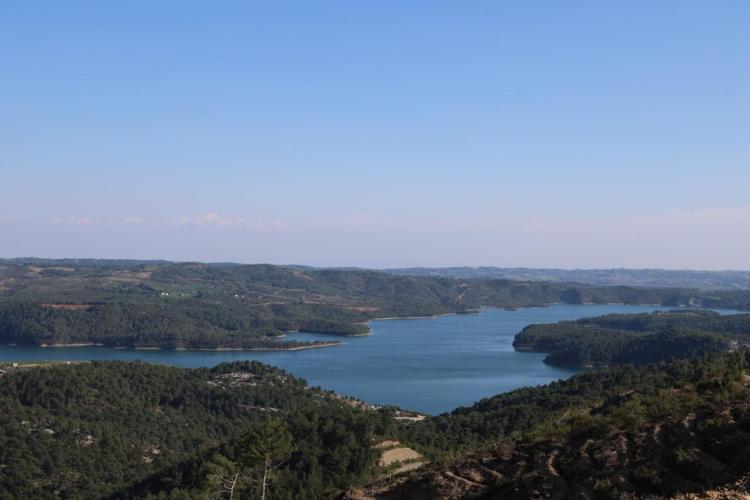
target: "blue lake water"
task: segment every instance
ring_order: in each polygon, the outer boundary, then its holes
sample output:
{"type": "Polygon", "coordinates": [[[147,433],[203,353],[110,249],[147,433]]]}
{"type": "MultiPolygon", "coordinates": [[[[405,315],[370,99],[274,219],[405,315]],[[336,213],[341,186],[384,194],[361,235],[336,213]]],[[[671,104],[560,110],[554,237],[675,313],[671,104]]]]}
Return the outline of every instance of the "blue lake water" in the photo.
{"type": "MultiPolygon", "coordinates": [[[[307,380],[309,384],[379,404],[391,404],[431,414],[436,414],[469,405],[482,398],[521,387],[543,384],[575,374],[576,370],[553,367],[543,363],[544,354],[515,352],[512,346],[514,335],[530,323],[546,323],[612,313],[634,313],[670,309],[652,306],[600,305],[554,305],[549,307],[527,308],[513,311],[485,308],[479,314],[457,315],[420,319],[379,320],[371,322],[372,336],[344,338],[343,346],[295,351],[256,352],[240,351],[190,351],[114,349],[99,347],[48,348],[0,346],[0,361],[63,360],[133,360],[190,367],[204,367],[235,360],[256,360],[279,367],[307,380]]],[[[298,333],[287,335],[290,340],[342,340],[337,336],[298,333]]]]}

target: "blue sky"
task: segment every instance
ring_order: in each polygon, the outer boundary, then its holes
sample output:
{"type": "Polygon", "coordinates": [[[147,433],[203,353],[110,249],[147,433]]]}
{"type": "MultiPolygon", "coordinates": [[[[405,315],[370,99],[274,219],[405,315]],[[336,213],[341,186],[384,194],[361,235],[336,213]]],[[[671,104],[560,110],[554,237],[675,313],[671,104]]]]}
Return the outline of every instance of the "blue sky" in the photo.
{"type": "Polygon", "coordinates": [[[461,265],[568,267],[750,268],[750,3],[737,1],[420,2],[188,2],[2,1],[0,10],[0,256],[108,257],[368,266],[461,265]]]}

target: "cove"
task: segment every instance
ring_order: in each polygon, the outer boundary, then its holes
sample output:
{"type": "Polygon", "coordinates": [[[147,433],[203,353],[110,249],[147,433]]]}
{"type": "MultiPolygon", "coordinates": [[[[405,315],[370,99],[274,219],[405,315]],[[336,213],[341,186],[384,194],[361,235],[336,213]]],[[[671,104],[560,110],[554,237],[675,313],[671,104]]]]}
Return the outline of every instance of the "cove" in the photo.
{"type": "Polygon", "coordinates": [[[295,351],[192,351],[116,349],[100,347],[77,347],[55,348],[0,346],[0,361],[79,360],[134,360],[187,367],[209,367],[226,361],[256,360],[282,368],[316,386],[377,404],[389,404],[430,414],[436,414],[472,404],[480,399],[522,387],[544,384],[571,376],[581,370],[553,367],[543,363],[544,354],[515,352],[512,346],[514,335],[530,323],[547,323],[613,313],[635,313],[672,309],[657,306],[599,305],[560,305],[514,310],[485,308],[476,314],[443,316],[432,318],[376,320],[370,323],[372,335],[360,337],[346,337],[301,333],[289,334],[286,338],[301,340],[343,340],[342,346],[295,351]]]}

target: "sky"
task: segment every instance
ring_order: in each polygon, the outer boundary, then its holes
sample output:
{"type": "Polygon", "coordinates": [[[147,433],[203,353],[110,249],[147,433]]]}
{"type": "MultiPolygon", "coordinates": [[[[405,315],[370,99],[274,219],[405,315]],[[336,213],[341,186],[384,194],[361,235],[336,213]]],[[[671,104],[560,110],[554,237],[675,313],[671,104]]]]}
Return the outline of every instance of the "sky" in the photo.
{"type": "Polygon", "coordinates": [[[106,2],[6,0],[0,3],[0,256],[129,258],[374,267],[479,265],[578,268],[623,267],[684,269],[750,269],[750,3],[746,1],[414,1],[144,1],[106,2]]]}

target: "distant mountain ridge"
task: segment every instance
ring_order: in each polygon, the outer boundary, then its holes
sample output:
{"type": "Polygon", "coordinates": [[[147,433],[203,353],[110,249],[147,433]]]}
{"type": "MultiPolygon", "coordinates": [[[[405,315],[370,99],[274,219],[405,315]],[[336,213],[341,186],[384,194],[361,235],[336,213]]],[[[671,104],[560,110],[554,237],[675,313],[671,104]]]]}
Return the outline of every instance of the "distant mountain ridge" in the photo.
{"type": "MultiPolygon", "coordinates": [[[[695,288],[707,290],[750,290],[750,271],[734,270],[709,271],[705,270],[671,270],[654,268],[646,269],[619,268],[601,269],[568,269],[483,266],[415,267],[375,269],[374,268],[343,266],[324,267],[305,265],[270,265],[268,266],[306,271],[321,270],[354,271],[375,271],[404,276],[437,277],[460,279],[495,279],[519,281],[537,281],[567,283],[576,283],[601,286],[620,286],[670,288],[695,288]]],[[[131,268],[172,264],[189,264],[185,262],[145,259],[107,259],[73,258],[51,259],[30,257],[0,258],[0,265],[23,265],[64,266],[110,268],[131,268]]],[[[200,264],[206,266],[230,268],[248,266],[249,264],[229,262],[208,262],[200,264]]]]}
{"type": "Polygon", "coordinates": [[[623,286],[714,289],[719,290],[739,290],[750,289],[750,271],[736,271],[732,270],[720,271],[647,269],[629,269],[623,268],[601,269],[578,269],[506,268],[487,266],[479,267],[456,267],[434,268],[421,267],[384,269],[388,273],[400,275],[443,277],[463,279],[504,279],[524,281],[571,282],[602,286],[623,286]]]}

